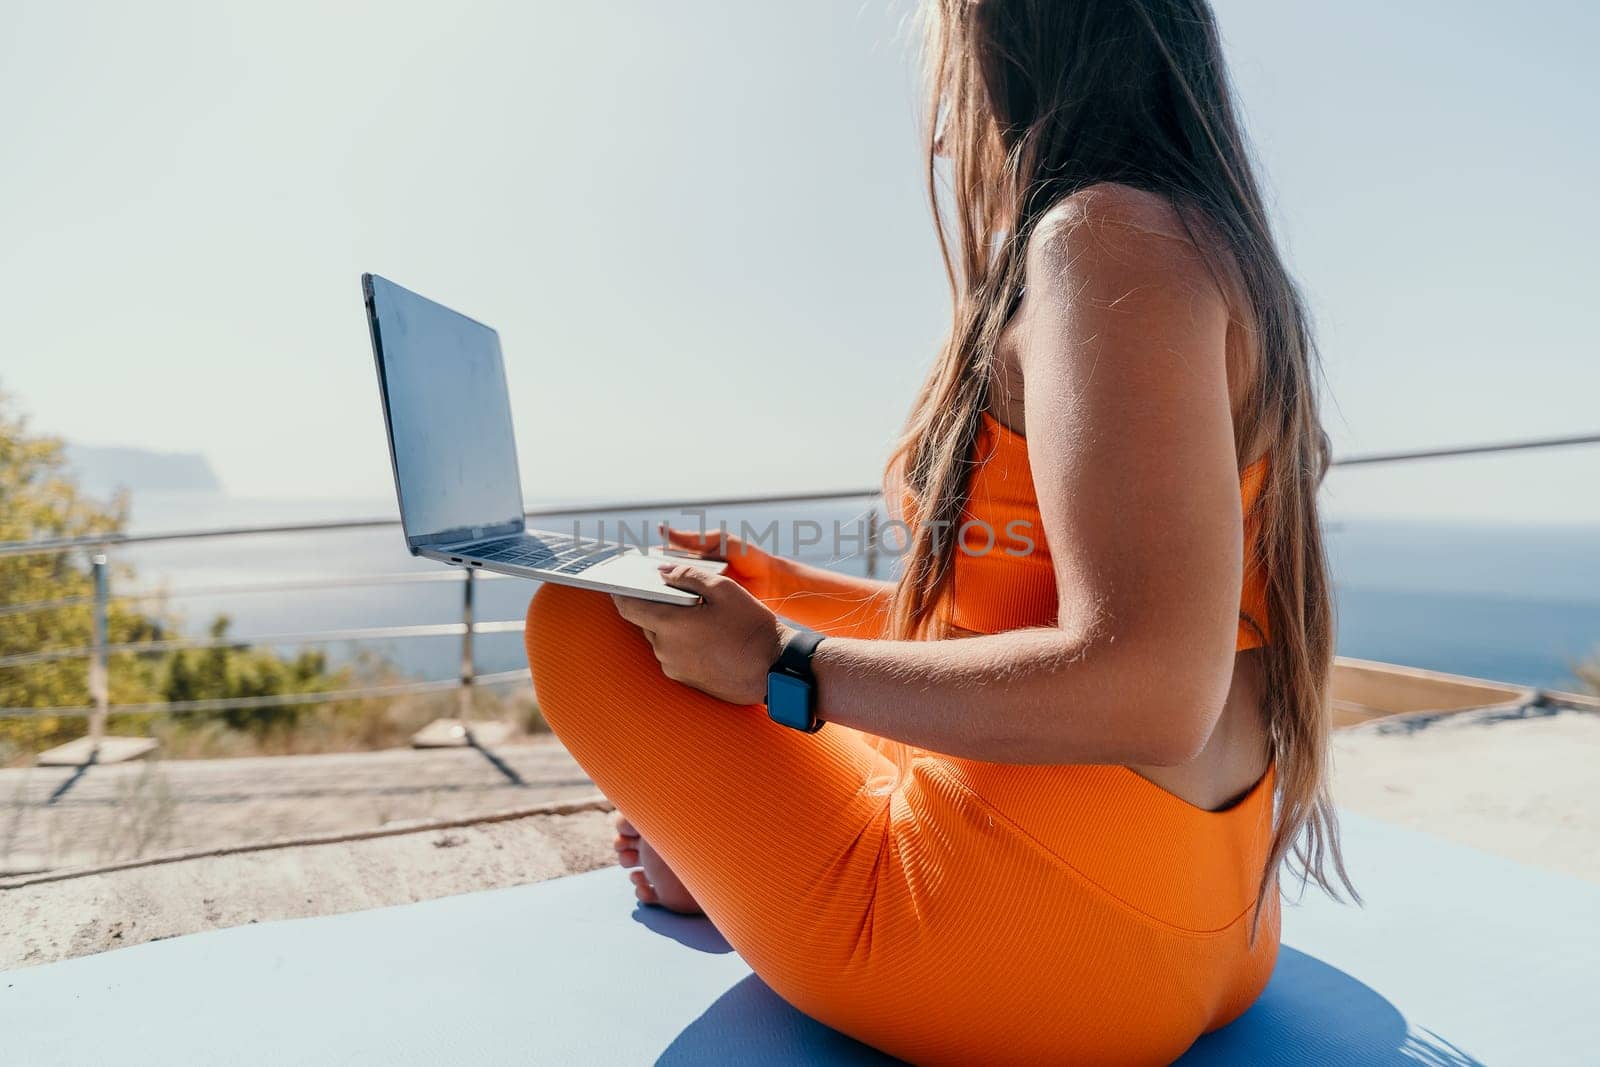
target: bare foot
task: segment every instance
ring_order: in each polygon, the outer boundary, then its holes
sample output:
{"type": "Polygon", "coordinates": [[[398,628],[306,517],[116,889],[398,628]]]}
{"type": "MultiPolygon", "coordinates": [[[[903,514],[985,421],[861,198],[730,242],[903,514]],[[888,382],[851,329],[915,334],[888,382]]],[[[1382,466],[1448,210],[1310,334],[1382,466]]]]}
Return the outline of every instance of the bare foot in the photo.
{"type": "Polygon", "coordinates": [[[616,834],[614,842],[620,867],[629,868],[637,899],[644,904],[658,905],[674,912],[687,915],[698,915],[703,913],[694,898],[657,852],[653,850],[621,812],[616,811],[612,819],[616,834]]]}

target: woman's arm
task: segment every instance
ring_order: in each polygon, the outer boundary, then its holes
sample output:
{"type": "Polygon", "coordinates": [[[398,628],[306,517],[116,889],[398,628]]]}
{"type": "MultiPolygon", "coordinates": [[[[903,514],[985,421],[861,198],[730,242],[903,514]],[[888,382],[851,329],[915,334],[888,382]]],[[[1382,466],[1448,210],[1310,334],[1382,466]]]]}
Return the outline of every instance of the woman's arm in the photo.
{"type": "Polygon", "coordinates": [[[886,632],[892,583],[844,574],[792,560],[780,559],[775,574],[775,587],[761,600],[774,612],[803,626],[831,636],[868,640],[880,639],[886,632]]]}
{"type": "Polygon", "coordinates": [[[805,627],[835,637],[872,639],[886,634],[891,582],[846,575],[773,554],[737,536],[719,531],[700,532],[663,527],[663,532],[670,547],[728,562],[727,575],[757,597],[773,611],[805,627]]]}
{"type": "MultiPolygon", "coordinates": [[[[1242,571],[1242,524],[1226,367],[1227,307],[1195,247],[1143,228],[1113,207],[1109,215],[1067,217],[1037,234],[1030,251],[1027,307],[1018,323],[1030,462],[1060,594],[1058,625],[940,643],[829,639],[814,660],[822,718],[950,755],[998,762],[1180,764],[1201,749],[1222,709],[1231,677],[1242,571]]],[[[757,703],[783,631],[737,585],[677,568],[668,580],[702,592],[707,603],[692,610],[618,601],[623,614],[647,629],[668,675],[733,702],[757,703]]]]}

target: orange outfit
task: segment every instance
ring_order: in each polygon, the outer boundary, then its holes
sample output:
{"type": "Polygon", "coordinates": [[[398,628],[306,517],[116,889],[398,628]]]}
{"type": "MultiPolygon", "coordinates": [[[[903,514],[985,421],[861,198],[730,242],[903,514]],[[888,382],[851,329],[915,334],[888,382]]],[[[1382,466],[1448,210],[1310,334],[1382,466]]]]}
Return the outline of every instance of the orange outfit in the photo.
{"type": "MultiPolygon", "coordinates": [[[[1025,438],[986,413],[974,454],[975,469],[963,522],[965,551],[956,552],[954,594],[945,606],[945,619],[957,628],[979,634],[1056,624],[1057,599],[1053,562],[1044,538],[1025,438]],[[1015,554],[1026,545],[1010,534],[1012,527],[1035,544],[1026,554],[1015,554]],[[966,520],[976,520],[980,525],[965,529],[966,520]]],[[[1266,575],[1254,558],[1259,532],[1254,506],[1265,477],[1268,462],[1263,456],[1240,473],[1246,556],[1236,649],[1260,648],[1267,634],[1266,575]]],[[[889,491],[900,492],[896,476],[889,491]]]]}
{"type": "MultiPolygon", "coordinates": [[[[762,979],[800,1010],[879,1049],[917,1063],[1153,1063],[1174,1060],[1200,1035],[1242,1014],[1266,984],[1277,955],[1279,913],[1276,894],[1269,894],[1254,943],[1249,935],[1274,818],[1271,770],[1238,804],[1218,813],[1194,807],[1123,766],[1007,766],[939,755],[832,724],[811,736],[770,723],[762,707],[736,708],[663,678],[648,644],[603,595],[546,584],[530,605],[526,634],[530,664],[544,717],[577,760],[679,875],[721,932],[762,979]]],[[[1056,592],[1022,437],[986,418],[967,509],[1002,536],[1013,519],[1032,521],[1033,555],[958,554],[950,621],[985,634],[1055,622],[1056,592]]],[[[1239,648],[1254,647],[1264,632],[1262,575],[1246,569],[1239,648]]],[[[1264,470],[1259,462],[1240,476],[1247,517],[1264,470]]]]}

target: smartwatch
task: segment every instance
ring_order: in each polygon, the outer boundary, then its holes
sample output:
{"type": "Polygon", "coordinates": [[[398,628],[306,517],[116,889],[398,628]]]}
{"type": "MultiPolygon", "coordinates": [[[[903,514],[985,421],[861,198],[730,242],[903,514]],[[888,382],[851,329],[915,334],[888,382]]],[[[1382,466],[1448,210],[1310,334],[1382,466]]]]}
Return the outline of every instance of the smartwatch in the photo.
{"type": "Polygon", "coordinates": [[[775,723],[808,733],[815,733],[824,724],[816,715],[816,681],[811,668],[811,659],[817,647],[825,639],[823,634],[809,632],[798,632],[784,644],[777,660],[768,671],[766,701],[769,716],[775,723]]]}

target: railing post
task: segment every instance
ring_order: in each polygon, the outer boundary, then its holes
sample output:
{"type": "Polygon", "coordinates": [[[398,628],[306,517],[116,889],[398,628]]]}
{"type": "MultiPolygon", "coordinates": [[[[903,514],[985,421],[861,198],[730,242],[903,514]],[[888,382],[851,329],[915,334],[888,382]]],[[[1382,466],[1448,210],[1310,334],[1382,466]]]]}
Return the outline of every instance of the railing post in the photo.
{"type": "Polygon", "coordinates": [[[107,557],[102,545],[102,550],[95,551],[91,560],[93,587],[93,620],[92,653],[89,661],[88,682],[89,693],[94,709],[90,718],[91,761],[97,757],[104,737],[109,703],[108,655],[108,612],[109,584],[107,570],[107,557]]]}
{"type": "Polygon", "coordinates": [[[460,682],[458,690],[458,717],[464,729],[469,731],[473,708],[473,698],[475,682],[474,621],[475,571],[469,567],[465,571],[463,590],[462,615],[463,627],[460,682]]]}
{"type": "Polygon", "coordinates": [[[157,741],[148,737],[109,737],[106,732],[109,709],[109,626],[108,621],[109,589],[108,544],[93,546],[90,557],[90,573],[93,584],[92,605],[92,640],[89,649],[87,679],[90,702],[88,734],[39,753],[35,762],[40,766],[74,766],[79,771],[57,788],[52,801],[78,780],[90,765],[125,761],[145,756],[157,747],[157,741]]]}
{"type": "Polygon", "coordinates": [[[415,748],[458,747],[465,746],[477,749],[504,774],[521,785],[514,772],[503,766],[487,747],[500,743],[513,731],[508,723],[492,720],[474,725],[475,707],[476,668],[474,647],[476,571],[469,568],[463,571],[461,656],[459,682],[456,688],[457,712],[454,718],[440,718],[429,723],[412,736],[411,743],[415,748]]]}
{"type": "Polygon", "coordinates": [[[877,578],[878,562],[878,517],[875,505],[868,513],[866,555],[866,578],[873,579],[877,578]]]}

